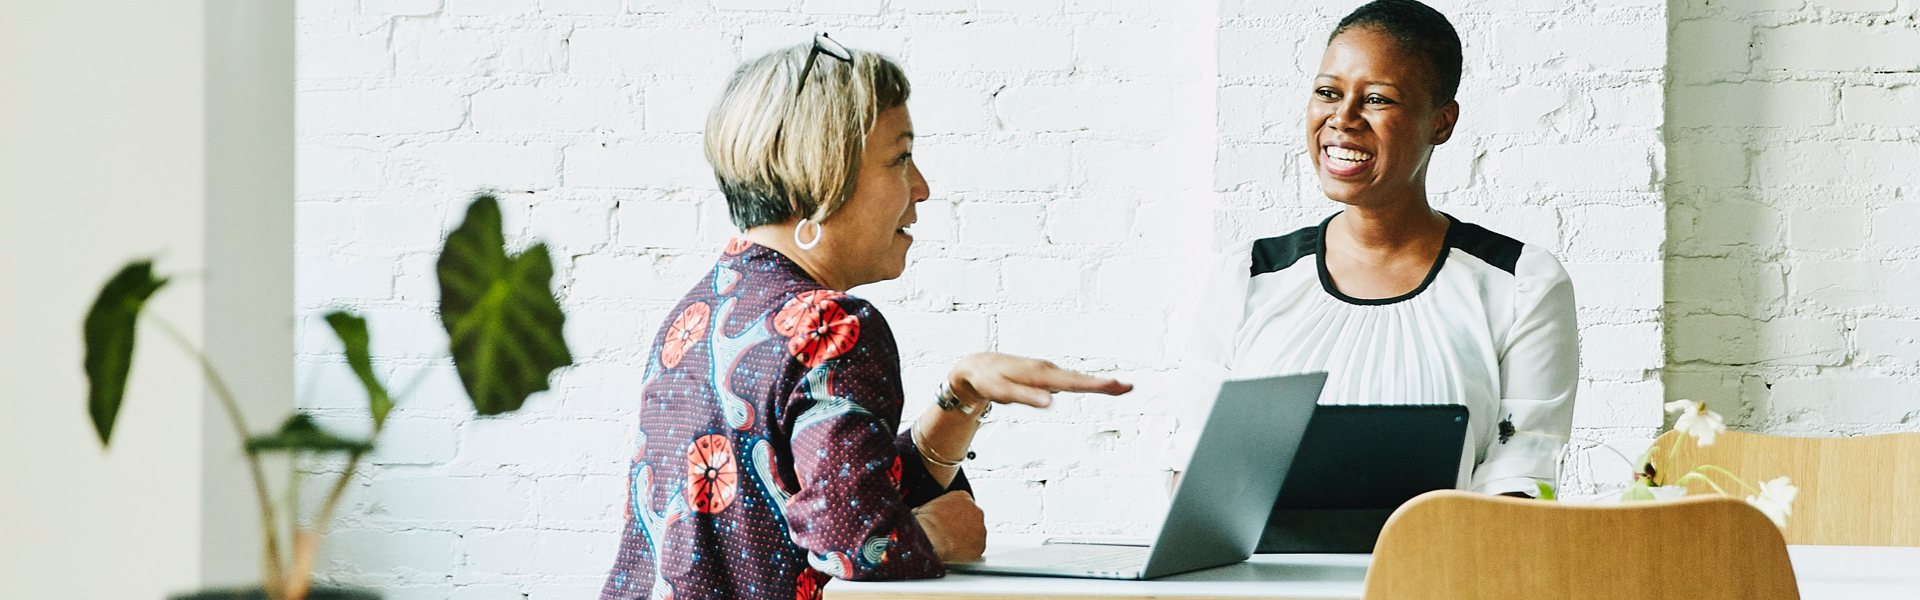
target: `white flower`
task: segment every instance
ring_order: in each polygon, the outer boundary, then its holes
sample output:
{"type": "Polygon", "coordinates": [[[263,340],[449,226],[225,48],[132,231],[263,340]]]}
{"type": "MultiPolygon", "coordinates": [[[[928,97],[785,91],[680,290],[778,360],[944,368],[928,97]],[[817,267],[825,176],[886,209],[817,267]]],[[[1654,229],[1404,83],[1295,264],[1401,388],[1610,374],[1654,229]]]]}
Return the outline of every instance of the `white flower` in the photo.
{"type": "Polygon", "coordinates": [[[1799,489],[1790,483],[1790,477],[1783,476],[1763,483],[1759,487],[1759,496],[1746,496],[1745,501],[1761,511],[1779,527],[1785,528],[1785,517],[1791,515],[1791,504],[1799,489]]]}
{"type": "Polygon", "coordinates": [[[1707,410],[1704,404],[1682,399],[1667,403],[1665,407],[1666,411],[1679,414],[1673,429],[1697,438],[1699,446],[1711,446],[1717,434],[1726,431],[1723,418],[1717,413],[1707,410]]]}

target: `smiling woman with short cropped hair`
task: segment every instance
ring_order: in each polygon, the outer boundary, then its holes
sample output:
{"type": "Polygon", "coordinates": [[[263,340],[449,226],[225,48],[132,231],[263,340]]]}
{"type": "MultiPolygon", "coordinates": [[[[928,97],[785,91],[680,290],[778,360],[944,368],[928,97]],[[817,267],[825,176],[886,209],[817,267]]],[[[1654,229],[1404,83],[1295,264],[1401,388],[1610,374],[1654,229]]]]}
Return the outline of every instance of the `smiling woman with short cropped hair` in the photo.
{"type": "MultiPolygon", "coordinates": [[[[1526,495],[1555,482],[1562,440],[1540,435],[1501,439],[1502,422],[1530,432],[1569,435],[1579,368],[1573,285],[1559,262],[1544,249],[1459,220],[1430,206],[1425,185],[1434,148],[1449,141],[1461,111],[1454,97],[1460,83],[1462,52],[1458,35],[1443,15],[1416,0],[1379,0],[1360,7],[1341,21],[1330,36],[1319,69],[1307,89],[1306,145],[1324,196],[1343,206],[1323,221],[1282,236],[1240,243],[1227,251],[1175,341],[1185,364],[1206,376],[1239,378],[1314,371],[1330,372],[1321,404],[1461,404],[1471,413],[1463,463],[1473,466],[1464,487],[1488,493],[1526,495]]],[[[1205,401],[1195,401],[1189,416],[1203,410],[1205,401]]]]}

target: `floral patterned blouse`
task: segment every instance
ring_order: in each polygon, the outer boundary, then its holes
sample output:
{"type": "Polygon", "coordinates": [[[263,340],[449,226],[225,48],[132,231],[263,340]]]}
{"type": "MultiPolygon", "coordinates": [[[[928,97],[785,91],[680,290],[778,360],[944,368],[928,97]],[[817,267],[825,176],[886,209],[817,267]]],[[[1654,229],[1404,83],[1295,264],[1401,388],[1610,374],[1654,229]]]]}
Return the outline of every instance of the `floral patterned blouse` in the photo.
{"type": "Polygon", "coordinates": [[[908,433],[896,433],[903,398],[898,351],[886,321],[869,302],[821,286],[789,259],[770,249],[737,239],[730,242],[712,271],[677,305],[653,343],[640,399],[638,448],[631,465],[625,525],[617,560],[603,588],[602,599],[819,598],[829,575],[854,581],[941,577],[944,568],[910,510],[950,490],[969,490],[963,473],[946,489],[926,470],[908,433]]]}

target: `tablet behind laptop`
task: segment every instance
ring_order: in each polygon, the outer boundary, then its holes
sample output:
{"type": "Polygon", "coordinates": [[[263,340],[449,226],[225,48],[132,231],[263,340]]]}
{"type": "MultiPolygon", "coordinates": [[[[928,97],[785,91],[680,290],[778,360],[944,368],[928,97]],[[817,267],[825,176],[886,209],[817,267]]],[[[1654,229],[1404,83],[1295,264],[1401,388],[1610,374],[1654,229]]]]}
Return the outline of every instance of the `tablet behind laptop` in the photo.
{"type": "Polygon", "coordinates": [[[1370,553],[1387,519],[1400,504],[1426,491],[1455,488],[1460,472],[1465,437],[1469,416],[1463,405],[1326,405],[1317,407],[1271,511],[1256,553],[1370,553]]]}
{"type": "MultiPolygon", "coordinates": [[[[1261,528],[1309,422],[1327,374],[1310,374],[1225,382],[1207,420],[1185,475],[1180,479],[1158,536],[1150,547],[1066,544],[991,554],[978,561],[949,563],[946,567],[955,572],[1020,574],[1119,579],[1149,579],[1244,561],[1251,555],[1261,528]]],[[[1127,498],[1115,497],[1112,502],[1128,502],[1127,498]]]]}

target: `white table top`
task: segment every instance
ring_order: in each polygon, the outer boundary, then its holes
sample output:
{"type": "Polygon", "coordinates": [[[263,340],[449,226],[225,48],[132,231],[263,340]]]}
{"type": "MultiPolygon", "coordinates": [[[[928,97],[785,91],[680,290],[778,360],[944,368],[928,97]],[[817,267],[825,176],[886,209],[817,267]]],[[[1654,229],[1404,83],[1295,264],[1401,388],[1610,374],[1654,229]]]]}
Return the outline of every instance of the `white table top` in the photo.
{"type": "MultiPolygon", "coordinates": [[[[1247,562],[1146,581],[952,574],[943,579],[894,582],[856,582],[835,580],[826,587],[827,598],[962,596],[1104,596],[1253,598],[1361,598],[1370,555],[1338,554],[1294,554],[1290,555],[1256,555],[1247,562]]],[[[1788,546],[1803,600],[1920,599],[1920,547],[1788,546]]],[[[1039,544],[1040,538],[1031,536],[1009,536],[990,545],[989,553],[1039,544]]]]}
{"type": "Polygon", "coordinates": [[[1920,547],[1809,546],[1789,545],[1788,551],[1803,600],[1878,599],[1920,599],[1920,547]]]}

